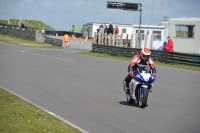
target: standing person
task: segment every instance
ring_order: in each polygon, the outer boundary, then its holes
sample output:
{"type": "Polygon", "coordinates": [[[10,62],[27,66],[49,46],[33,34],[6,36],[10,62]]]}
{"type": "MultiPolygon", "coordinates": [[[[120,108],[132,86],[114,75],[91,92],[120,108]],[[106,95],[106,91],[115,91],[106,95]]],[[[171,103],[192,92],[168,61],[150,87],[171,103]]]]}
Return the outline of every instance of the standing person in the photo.
{"type": "Polygon", "coordinates": [[[69,49],[69,44],[68,43],[70,38],[68,34],[65,32],[64,33],[63,39],[64,41],[67,49],[68,47],[69,49]]]}
{"type": "Polygon", "coordinates": [[[99,34],[100,35],[105,32],[104,31],[103,25],[101,25],[100,24],[99,29],[97,33],[97,40],[96,41],[98,45],[99,34]]]}
{"type": "Polygon", "coordinates": [[[33,25],[32,24],[31,31],[34,31],[35,29],[33,25]]]}
{"type": "Polygon", "coordinates": [[[167,45],[165,41],[163,48],[163,49],[168,52],[174,52],[173,47],[174,49],[174,45],[173,41],[170,37],[169,35],[167,38],[168,42],[167,45]]]}
{"type": "Polygon", "coordinates": [[[119,30],[118,26],[116,26],[115,33],[115,35],[118,35],[119,34],[119,30]]]}
{"type": "Polygon", "coordinates": [[[42,36],[43,38],[45,34],[45,30],[43,28],[42,30],[42,36]]]}
{"type": "Polygon", "coordinates": [[[124,85],[125,89],[124,89],[126,93],[127,94],[128,94],[132,100],[137,103],[137,101],[135,95],[135,91],[136,87],[130,88],[129,87],[129,83],[134,77],[134,71],[139,67],[138,64],[146,66],[147,65],[149,65],[150,68],[155,79],[156,77],[156,70],[153,59],[150,57],[151,53],[150,49],[148,48],[143,48],[140,52],[140,53],[134,56],[131,61],[128,68],[128,74],[125,79],[124,82],[125,80],[125,87],[124,85]],[[130,90],[131,89],[133,90],[130,90]]]}
{"type": "Polygon", "coordinates": [[[25,28],[23,22],[21,24],[21,28],[25,28]]]}
{"type": "Polygon", "coordinates": [[[111,22],[109,25],[109,26],[107,34],[109,35],[110,33],[113,34],[113,26],[111,22]]]}
{"type": "Polygon", "coordinates": [[[106,24],[104,24],[104,33],[107,33],[108,32],[108,28],[106,24]]]}

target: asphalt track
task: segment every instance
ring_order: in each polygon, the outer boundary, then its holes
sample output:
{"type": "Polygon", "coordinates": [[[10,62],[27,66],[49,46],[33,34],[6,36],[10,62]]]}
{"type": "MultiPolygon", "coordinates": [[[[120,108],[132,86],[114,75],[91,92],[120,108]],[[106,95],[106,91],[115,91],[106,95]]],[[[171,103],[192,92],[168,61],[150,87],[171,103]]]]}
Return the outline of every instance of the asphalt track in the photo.
{"type": "Polygon", "coordinates": [[[126,74],[126,70],[129,62],[82,55],[75,53],[91,49],[89,45],[70,42],[70,48],[61,50],[37,49],[16,46],[0,42],[0,86],[6,89],[49,111],[58,116],[62,119],[72,123],[84,131],[91,133],[200,133],[200,101],[199,97],[200,93],[200,73],[198,72],[162,67],[157,66],[157,78],[154,84],[153,91],[149,96],[148,103],[149,106],[144,109],[139,108],[137,105],[128,105],[125,98],[125,94],[122,89],[122,81],[126,74]]]}

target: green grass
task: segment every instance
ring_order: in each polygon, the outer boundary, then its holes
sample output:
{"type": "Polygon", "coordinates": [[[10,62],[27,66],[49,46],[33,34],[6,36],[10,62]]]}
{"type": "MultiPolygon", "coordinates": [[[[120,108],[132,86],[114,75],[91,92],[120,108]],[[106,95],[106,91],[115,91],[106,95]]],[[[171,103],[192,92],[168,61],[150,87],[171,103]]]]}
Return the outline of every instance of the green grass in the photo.
{"type": "Polygon", "coordinates": [[[40,43],[28,40],[21,39],[19,38],[13,37],[6,35],[4,35],[0,34],[0,41],[5,42],[10,44],[14,44],[15,45],[28,47],[41,48],[53,48],[62,49],[61,47],[45,43],[40,43]]]}
{"type": "Polygon", "coordinates": [[[80,131],[66,124],[60,120],[41,110],[17,97],[7,92],[0,88],[0,133],[40,133],[44,132],[49,133],[80,133],[80,131]]]}
{"type": "MultiPolygon", "coordinates": [[[[32,24],[36,30],[42,30],[44,28],[46,30],[53,30],[54,32],[54,28],[52,28],[52,27],[48,25],[43,23],[43,22],[36,20],[23,20],[25,26],[28,26],[26,27],[31,28],[32,24]]],[[[10,19],[11,24],[9,25],[14,25],[19,26],[18,23],[19,25],[19,20],[17,19],[10,19]]],[[[8,20],[0,20],[0,22],[4,24],[8,24],[8,20]]]]}
{"type": "MultiPolygon", "coordinates": [[[[200,67],[198,66],[187,65],[174,63],[173,64],[171,63],[166,63],[158,61],[155,61],[155,65],[157,66],[161,66],[175,68],[183,69],[188,70],[199,71],[200,73],[200,67]]],[[[88,51],[86,52],[80,52],[79,54],[87,55],[92,56],[107,58],[121,60],[125,61],[129,61],[130,62],[132,58],[120,56],[113,56],[108,54],[102,53],[100,53],[88,51]]]]}

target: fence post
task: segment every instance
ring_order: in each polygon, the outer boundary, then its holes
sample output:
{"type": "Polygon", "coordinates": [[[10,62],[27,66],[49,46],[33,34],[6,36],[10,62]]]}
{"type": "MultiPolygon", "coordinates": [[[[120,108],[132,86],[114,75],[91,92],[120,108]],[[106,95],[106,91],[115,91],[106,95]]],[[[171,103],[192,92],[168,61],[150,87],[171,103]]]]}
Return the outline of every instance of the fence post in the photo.
{"type": "Polygon", "coordinates": [[[153,43],[153,35],[151,35],[150,45],[150,49],[152,49],[153,43]]]}
{"type": "Polygon", "coordinates": [[[101,34],[98,34],[97,36],[98,40],[98,44],[100,44],[101,36],[101,34]]]}
{"type": "Polygon", "coordinates": [[[119,37],[117,33],[116,37],[117,41],[116,39],[116,46],[120,45],[118,43],[118,39],[119,37]]]}
{"type": "Polygon", "coordinates": [[[140,34],[140,43],[139,41],[140,45],[139,43],[139,48],[142,48],[142,34],[140,34]]]}
{"type": "Polygon", "coordinates": [[[133,34],[131,34],[131,37],[130,48],[133,48],[133,34]]]}
{"type": "Polygon", "coordinates": [[[108,38],[107,33],[103,34],[105,35],[105,45],[109,45],[107,44],[107,40],[108,38]]]}
{"type": "Polygon", "coordinates": [[[138,34],[134,34],[136,35],[135,42],[135,48],[138,48],[138,34]]]}
{"type": "Polygon", "coordinates": [[[121,33],[120,44],[122,48],[123,45],[123,33],[121,33]]]}
{"type": "Polygon", "coordinates": [[[110,32],[109,37],[109,44],[107,45],[111,45],[111,41],[112,37],[110,32]]]}
{"type": "Polygon", "coordinates": [[[94,44],[96,42],[97,38],[97,32],[94,32],[94,44]]]}
{"type": "Polygon", "coordinates": [[[148,35],[146,33],[144,43],[144,47],[147,47],[147,39],[148,35]]]}
{"type": "Polygon", "coordinates": [[[115,34],[113,34],[112,37],[112,44],[114,47],[115,41],[115,34]]]}
{"type": "Polygon", "coordinates": [[[126,47],[128,47],[128,33],[126,36],[126,47]]]}
{"type": "Polygon", "coordinates": [[[103,39],[104,41],[104,33],[101,33],[101,44],[104,44],[103,39]]]}

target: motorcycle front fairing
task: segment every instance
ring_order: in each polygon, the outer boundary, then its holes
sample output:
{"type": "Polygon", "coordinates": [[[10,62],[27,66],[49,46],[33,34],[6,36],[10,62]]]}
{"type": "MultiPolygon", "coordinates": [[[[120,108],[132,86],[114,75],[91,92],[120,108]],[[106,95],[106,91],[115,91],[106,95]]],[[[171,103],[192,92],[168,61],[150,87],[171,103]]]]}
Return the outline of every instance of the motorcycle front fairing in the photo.
{"type": "Polygon", "coordinates": [[[141,73],[139,69],[136,69],[134,72],[135,77],[133,78],[140,83],[140,84],[149,86],[150,85],[155,81],[155,79],[152,74],[151,74],[146,71],[141,71],[141,73]],[[146,74],[148,74],[148,76],[146,77],[143,76],[146,74]]]}

